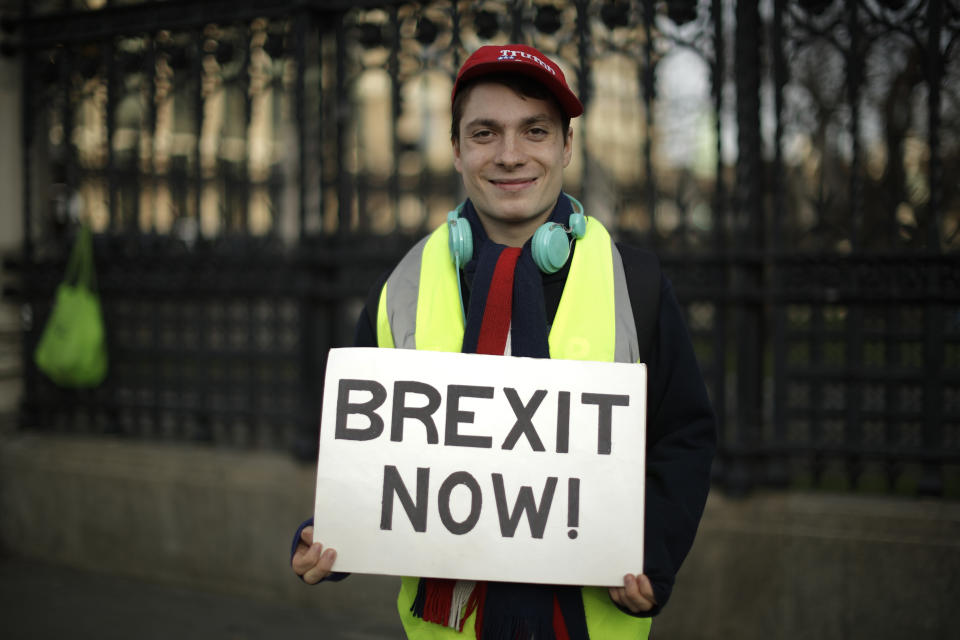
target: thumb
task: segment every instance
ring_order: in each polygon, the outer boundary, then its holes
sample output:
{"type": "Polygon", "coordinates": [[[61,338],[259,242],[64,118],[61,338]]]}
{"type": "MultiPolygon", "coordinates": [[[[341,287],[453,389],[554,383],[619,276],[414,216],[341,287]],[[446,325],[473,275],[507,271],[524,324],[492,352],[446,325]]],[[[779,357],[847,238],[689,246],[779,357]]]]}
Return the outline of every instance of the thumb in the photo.
{"type": "Polygon", "coordinates": [[[648,577],[644,574],[639,574],[637,577],[637,581],[638,587],[642,595],[655,604],[656,602],[652,585],[648,577]]]}

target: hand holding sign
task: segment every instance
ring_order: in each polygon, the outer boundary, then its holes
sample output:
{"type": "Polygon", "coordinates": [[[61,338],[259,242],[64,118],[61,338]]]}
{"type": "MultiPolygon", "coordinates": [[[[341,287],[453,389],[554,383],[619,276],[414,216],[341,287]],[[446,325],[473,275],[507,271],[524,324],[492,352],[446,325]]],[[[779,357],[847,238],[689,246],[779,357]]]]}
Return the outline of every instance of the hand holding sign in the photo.
{"type": "Polygon", "coordinates": [[[652,585],[647,577],[641,574],[637,575],[627,574],[624,578],[624,587],[614,588],[609,589],[611,599],[617,604],[635,613],[641,613],[651,610],[656,604],[652,585]]]}
{"type": "MultiPolygon", "coordinates": [[[[644,606],[623,580],[623,570],[642,567],[646,372],[644,365],[568,361],[404,350],[332,349],[328,359],[320,442],[315,513],[315,536],[338,551],[337,571],[487,580],[624,587],[625,606],[644,606]],[[571,557],[590,557],[590,563],[569,563],[571,557]]],[[[319,564],[323,554],[305,543],[301,562],[310,577],[328,572],[332,565],[319,564]]]]}
{"type": "Polygon", "coordinates": [[[331,548],[324,549],[322,543],[313,541],[313,527],[307,525],[301,532],[300,540],[292,559],[292,565],[294,572],[308,584],[315,584],[329,576],[336,558],[336,551],[331,548]]]}

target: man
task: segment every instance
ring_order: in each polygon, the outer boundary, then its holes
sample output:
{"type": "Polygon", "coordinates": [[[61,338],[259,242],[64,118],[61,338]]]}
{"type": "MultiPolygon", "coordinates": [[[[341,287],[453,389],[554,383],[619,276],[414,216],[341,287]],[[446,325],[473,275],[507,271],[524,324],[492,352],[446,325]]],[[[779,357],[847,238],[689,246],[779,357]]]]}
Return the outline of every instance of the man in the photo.
{"type": "MultiPolygon", "coordinates": [[[[578,203],[562,192],[563,169],[570,163],[572,147],[570,120],[584,111],[558,66],[533,47],[514,45],[481,47],[463,63],[454,86],[452,140],[455,167],[462,177],[468,198],[438,230],[415,247],[373,292],[357,325],[356,346],[406,347],[521,356],[644,362],[648,365],[648,409],[644,549],[644,567],[625,567],[623,586],[607,589],[404,578],[397,606],[409,638],[457,638],[469,633],[479,638],[646,638],[650,620],[667,603],[676,572],[691,547],[709,488],[709,471],[715,446],[715,421],[676,298],[652,254],[616,244],[598,221],[583,216],[578,203]]],[[[332,573],[337,553],[313,540],[310,520],[295,537],[291,563],[295,572],[308,584],[345,576],[332,573]]]]}

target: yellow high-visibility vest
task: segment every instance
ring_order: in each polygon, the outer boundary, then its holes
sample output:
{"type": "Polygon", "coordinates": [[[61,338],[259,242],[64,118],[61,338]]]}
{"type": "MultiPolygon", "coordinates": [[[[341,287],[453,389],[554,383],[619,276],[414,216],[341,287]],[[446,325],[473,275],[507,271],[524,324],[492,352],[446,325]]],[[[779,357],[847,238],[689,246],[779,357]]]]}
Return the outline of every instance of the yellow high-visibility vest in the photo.
{"type": "MultiPolygon", "coordinates": [[[[638,340],[621,257],[607,230],[596,220],[588,217],[585,236],[578,240],[560,302],[548,336],[551,358],[613,362],[637,362],[639,358],[638,340]]],[[[457,279],[458,274],[448,247],[448,229],[445,223],[410,250],[393,271],[380,293],[377,321],[377,339],[379,347],[461,352],[464,330],[457,279]]],[[[624,613],[612,602],[606,588],[582,586],[581,590],[588,632],[593,639],[647,639],[652,619],[635,617],[624,613]]],[[[466,619],[463,632],[414,617],[410,609],[417,593],[419,578],[403,576],[397,602],[398,610],[407,636],[412,639],[451,640],[475,637],[474,613],[466,619]]]]}

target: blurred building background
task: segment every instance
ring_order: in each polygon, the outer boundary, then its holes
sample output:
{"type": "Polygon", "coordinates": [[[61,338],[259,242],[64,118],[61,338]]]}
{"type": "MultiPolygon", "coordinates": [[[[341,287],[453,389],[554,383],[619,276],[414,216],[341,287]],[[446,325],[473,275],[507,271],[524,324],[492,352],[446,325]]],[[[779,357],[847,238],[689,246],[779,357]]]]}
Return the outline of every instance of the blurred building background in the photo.
{"type": "Polygon", "coordinates": [[[558,60],[587,109],[574,126],[575,155],[564,186],[621,239],[657,250],[681,300],[720,421],[721,441],[704,527],[659,628],[665,637],[947,637],[950,606],[960,598],[960,64],[959,0],[645,0],[453,2],[1,0],[0,80],[0,250],[3,254],[0,343],[0,549],[70,565],[317,606],[317,597],[290,580],[284,547],[297,522],[312,510],[312,473],[325,353],[346,344],[369,284],[464,197],[451,161],[449,99],[454,72],[470,51],[487,43],[529,42],[558,60]],[[35,368],[32,357],[79,221],[91,223],[109,343],[110,377],[86,392],[57,388],[35,368]]]}

